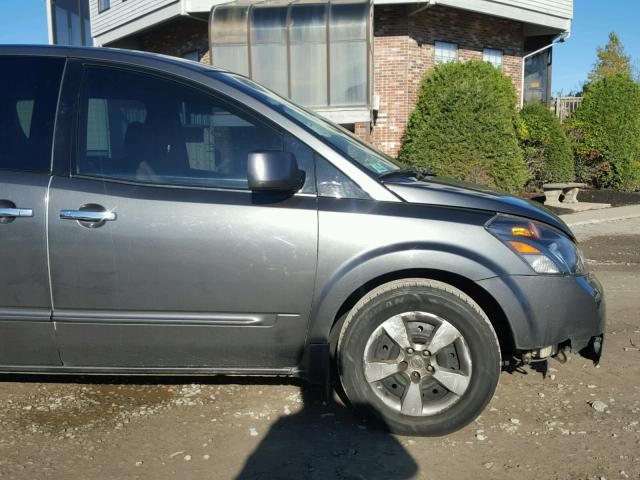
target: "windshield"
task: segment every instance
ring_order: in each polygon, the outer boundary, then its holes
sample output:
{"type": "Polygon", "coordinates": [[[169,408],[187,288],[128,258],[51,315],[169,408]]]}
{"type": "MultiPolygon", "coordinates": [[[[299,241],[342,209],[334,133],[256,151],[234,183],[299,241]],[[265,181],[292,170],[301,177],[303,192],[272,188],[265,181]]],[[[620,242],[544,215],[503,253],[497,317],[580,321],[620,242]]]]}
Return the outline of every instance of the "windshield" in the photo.
{"type": "Polygon", "coordinates": [[[392,158],[376,150],[359,139],[349,131],[325,119],[313,112],[297,105],[249,79],[243,76],[231,73],[217,71],[212,74],[218,79],[260,100],[291,120],[303,126],[312,133],[377,176],[385,174],[399,169],[392,158]]]}

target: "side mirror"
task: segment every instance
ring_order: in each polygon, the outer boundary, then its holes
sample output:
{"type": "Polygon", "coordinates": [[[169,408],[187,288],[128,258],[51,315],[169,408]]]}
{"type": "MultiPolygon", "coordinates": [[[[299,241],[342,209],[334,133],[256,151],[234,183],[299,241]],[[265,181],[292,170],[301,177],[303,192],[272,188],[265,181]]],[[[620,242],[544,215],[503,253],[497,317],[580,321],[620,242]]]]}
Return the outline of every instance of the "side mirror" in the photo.
{"type": "Polygon", "coordinates": [[[255,151],[248,154],[248,185],[250,190],[257,192],[280,192],[293,193],[299,190],[304,183],[305,177],[305,173],[299,169],[295,157],[292,153],[279,151],[255,151]]]}

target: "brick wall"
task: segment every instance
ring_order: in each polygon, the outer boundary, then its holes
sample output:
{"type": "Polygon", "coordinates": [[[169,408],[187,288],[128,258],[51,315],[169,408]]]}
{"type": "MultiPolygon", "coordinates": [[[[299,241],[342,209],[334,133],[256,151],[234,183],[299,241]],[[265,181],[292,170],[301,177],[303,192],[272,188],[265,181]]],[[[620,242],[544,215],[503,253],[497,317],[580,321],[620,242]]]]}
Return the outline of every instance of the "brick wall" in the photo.
{"type": "Polygon", "coordinates": [[[360,138],[368,142],[372,141],[371,140],[371,126],[370,122],[356,122],[354,125],[354,133],[360,138]]]}
{"type": "Polygon", "coordinates": [[[521,23],[505,19],[437,6],[423,10],[411,16],[410,11],[417,9],[414,5],[381,5],[374,8],[374,89],[380,100],[380,107],[369,137],[370,141],[380,149],[393,156],[397,155],[408,116],[416,103],[419,84],[425,73],[435,65],[435,40],[458,44],[458,59],[463,60],[482,60],[483,48],[490,48],[503,50],[503,71],[512,78],[519,94],[521,83],[521,64],[524,37],[521,23]]]}
{"type": "Polygon", "coordinates": [[[190,18],[178,18],[149,30],[143,32],[135,38],[136,48],[141,50],[180,57],[186,53],[196,50],[200,53],[200,61],[204,63],[209,63],[208,40],[208,23],[190,18]]]}

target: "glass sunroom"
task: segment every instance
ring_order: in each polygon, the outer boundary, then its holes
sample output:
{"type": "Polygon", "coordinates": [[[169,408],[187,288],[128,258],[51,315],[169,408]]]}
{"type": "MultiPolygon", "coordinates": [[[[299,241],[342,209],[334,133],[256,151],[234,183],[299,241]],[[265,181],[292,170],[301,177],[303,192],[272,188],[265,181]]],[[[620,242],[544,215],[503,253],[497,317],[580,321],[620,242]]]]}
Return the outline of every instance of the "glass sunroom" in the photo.
{"type": "Polygon", "coordinates": [[[346,124],[371,121],[372,74],[371,2],[340,0],[322,2],[307,0],[284,2],[275,0],[256,3],[236,2],[214,6],[210,16],[210,34],[212,65],[243,74],[302,105],[312,108],[339,123],[346,124]]]}

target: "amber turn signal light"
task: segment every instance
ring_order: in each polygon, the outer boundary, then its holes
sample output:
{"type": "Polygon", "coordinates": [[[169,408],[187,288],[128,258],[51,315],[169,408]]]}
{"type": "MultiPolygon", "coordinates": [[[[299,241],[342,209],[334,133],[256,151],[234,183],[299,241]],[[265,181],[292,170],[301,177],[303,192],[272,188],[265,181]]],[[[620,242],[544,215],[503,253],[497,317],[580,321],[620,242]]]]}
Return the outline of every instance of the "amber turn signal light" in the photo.
{"type": "Polygon", "coordinates": [[[533,246],[529,244],[523,242],[515,241],[509,241],[510,245],[519,253],[524,254],[541,254],[540,250],[533,246]]]}

